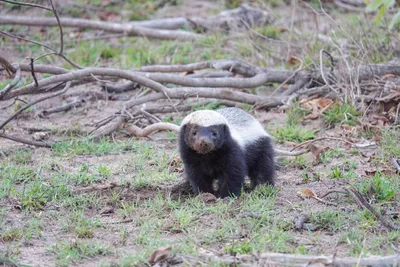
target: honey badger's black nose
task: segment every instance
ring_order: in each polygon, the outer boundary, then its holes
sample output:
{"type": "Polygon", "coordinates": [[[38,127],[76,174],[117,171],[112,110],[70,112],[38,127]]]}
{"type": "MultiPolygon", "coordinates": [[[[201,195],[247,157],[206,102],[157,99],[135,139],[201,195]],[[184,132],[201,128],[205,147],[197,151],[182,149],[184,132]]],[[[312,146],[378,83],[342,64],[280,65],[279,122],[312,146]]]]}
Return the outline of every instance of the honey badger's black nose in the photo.
{"type": "Polygon", "coordinates": [[[212,144],[211,140],[210,140],[207,138],[201,138],[200,141],[200,147],[207,150],[211,149],[213,144],[212,144]]]}
{"type": "Polygon", "coordinates": [[[197,152],[203,154],[205,154],[213,150],[214,146],[214,145],[211,139],[207,137],[200,137],[197,141],[195,147],[194,147],[197,152]]]}

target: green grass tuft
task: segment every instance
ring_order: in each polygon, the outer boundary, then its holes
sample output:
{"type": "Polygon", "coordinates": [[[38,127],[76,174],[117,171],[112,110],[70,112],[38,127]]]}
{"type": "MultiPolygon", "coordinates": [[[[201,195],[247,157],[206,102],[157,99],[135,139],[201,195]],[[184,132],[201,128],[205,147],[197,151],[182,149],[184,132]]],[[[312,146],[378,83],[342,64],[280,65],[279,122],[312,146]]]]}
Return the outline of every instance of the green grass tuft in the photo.
{"type": "Polygon", "coordinates": [[[347,124],[351,126],[355,126],[359,117],[361,114],[355,107],[346,103],[341,104],[343,105],[336,104],[331,107],[325,111],[323,113],[323,122],[330,127],[338,123],[343,124],[347,124]]]}
{"type": "Polygon", "coordinates": [[[307,140],[314,139],[316,130],[307,130],[307,129],[292,125],[289,125],[285,126],[280,126],[272,130],[271,133],[276,139],[278,142],[283,143],[288,141],[291,142],[299,142],[299,143],[303,142],[307,140]]]}

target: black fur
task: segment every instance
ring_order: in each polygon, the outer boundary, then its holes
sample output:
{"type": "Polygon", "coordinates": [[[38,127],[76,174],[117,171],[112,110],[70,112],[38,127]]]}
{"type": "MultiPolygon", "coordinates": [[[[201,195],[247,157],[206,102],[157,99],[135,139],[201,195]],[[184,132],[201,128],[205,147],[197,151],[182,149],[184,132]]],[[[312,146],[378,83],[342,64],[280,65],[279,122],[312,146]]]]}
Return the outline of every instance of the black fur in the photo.
{"type": "Polygon", "coordinates": [[[183,126],[180,132],[179,147],[182,160],[184,164],[186,177],[190,182],[195,193],[207,192],[215,194],[219,197],[235,196],[239,196],[246,176],[250,176],[252,188],[259,184],[267,183],[273,185],[273,181],[275,173],[274,152],[270,139],[267,137],[261,138],[255,142],[248,145],[244,152],[231,136],[227,125],[217,125],[209,127],[198,127],[189,124],[183,126]],[[200,129],[202,134],[201,138],[205,138],[213,143],[211,152],[201,154],[193,149],[195,142],[201,137],[195,133],[199,134],[200,129]],[[216,178],[218,181],[218,192],[214,192],[212,184],[216,178]],[[206,135],[209,134],[214,133],[214,135],[206,135]]]}

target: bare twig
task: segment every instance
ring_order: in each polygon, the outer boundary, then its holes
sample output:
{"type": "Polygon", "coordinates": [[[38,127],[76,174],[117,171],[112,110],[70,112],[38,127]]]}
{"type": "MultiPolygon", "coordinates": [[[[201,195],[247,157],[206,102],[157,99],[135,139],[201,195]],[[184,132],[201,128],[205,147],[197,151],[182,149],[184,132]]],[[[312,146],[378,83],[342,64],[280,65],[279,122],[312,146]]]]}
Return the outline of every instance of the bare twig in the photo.
{"type": "Polygon", "coordinates": [[[119,185],[115,183],[109,183],[111,184],[106,184],[94,185],[83,187],[81,187],[75,188],[71,191],[76,194],[79,193],[85,193],[95,191],[100,191],[112,189],[116,187],[120,187],[124,185],[119,185]]]}
{"type": "MultiPolygon", "coordinates": [[[[82,67],[75,63],[64,55],[63,54],[59,54],[56,50],[51,47],[39,42],[21,37],[10,33],[6,32],[0,30],[0,34],[1,34],[14,38],[28,42],[44,47],[52,51],[52,53],[45,54],[44,56],[46,56],[53,54],[55,54],[59,56],[73,66],[79,69],[83,68],[82,67]]],[[[36,58],[35,61],[42,57],[41,55],[40,57],[36,58]]]]}
{"type": "Polygon", "coordinates": [[[50,11],[51,11],[53,10],[49,8],[42,5],[34,4],[29,3],[21,2],[6,0],[0,0],[2,2],[10,3],[13,4],[21,6],[24,6],[35,7],[43,9],[50,11]]]}
{"type": "Polygon", "coordinates": [[[56,18],[60,33],[60,48],[58,54],[61,55],[63,54],[63,48],[64,44],[63,37],[63,31],[59,17],[52,0],[49,0],[50,3],[52,8],[52,11],[55,17],[56,18]]]}
{"type": "Polygon", "coordinates": [[[35,87],[37,88],[38,86],[38,82],[35,74],[34,67],[34,60],[35,59],[31,58],[30,59],[31,74],[33,78],[35,83],[35,87]]]}
{"type": "Polygon", "coordinates": [[[353,145],[355,143],[346,140],[342,138],[330,137],[322,137],[314,139],[305,141],[297,145],[293,148],[290,150],[293,151],[298,148],[303,146],[308,145],[315,142],[328,139],[331,140],[333,140],[342,141],[353,145]]]}

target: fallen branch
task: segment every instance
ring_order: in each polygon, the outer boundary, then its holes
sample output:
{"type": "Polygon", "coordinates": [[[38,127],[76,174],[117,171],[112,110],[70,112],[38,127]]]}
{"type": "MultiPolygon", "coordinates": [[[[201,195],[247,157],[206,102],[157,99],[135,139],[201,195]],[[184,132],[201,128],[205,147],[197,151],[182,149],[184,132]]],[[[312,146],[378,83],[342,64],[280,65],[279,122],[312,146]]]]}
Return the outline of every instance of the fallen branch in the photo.
{"type": "Polygon", "coordinates": [[[84,99],[77,99],[69,103],[56,107],[45,110],[44,110],[38,115],[41,117],[47,116],[51,114],[65,111],[82,106],[82,104],[86,102],[84,99]]]}
{"type": "Polygon", "coordinates": [[[346,190],[353,198],[358,204],[360,206],[368,209],[384,226],[390,230],[400,230],[400,225],[396,225],[394,222],[388,221],[370,204],[366,201],[362,195],[356,190],[355,189],[347,188],[346,190]]]}
{"type": "MultiPolygon", "coordinates": [[[[164,30],[148,28],[140,26],[136,26],[131,23],[116,23],[97,21],[85,19],[65,18],[60,18],[60,23],[62,27],[74,27],[84,29],[90,29],[101,30],[114,33],[124,33],[129,36],[142,36],[148,38],[152,38],[170,40],[174,40],[176,39],[190,41],[198,40],[202,35],[180,30],[164,30]]],[[[37,26],[53,27],[58,26],[57,20],[53,18],[20,16],[12,16],[2,15],[0,18],[0,25],[14,25],[37,26]]]]}
{"type": "Polygon", "coordinates": [[[13,135],[11,135],[4,133],[0,133],[0,137],[3,138],[11,140],[17,142],[21,143],[38,147],[42,147],[51,148],[53,145],[53,143],[44,142],[36,141],[25,139],[24,138],[13,135]]]}
{"type": "Polygon", "coordinates": [[[115,183],[109,183],[111,184],[99,185],[94,185],[83,187],[74,188],[72,191],[72,193],[85,193],[95,191],[101,191],[115,188],[116,187],[122,186],[123,185],[118,185],[115,183]]]}
{"type": "MultiPolygon", "coordinates": [[[[257,255],[251,255],[241,254],[237,256],[227,256],[219,257],[213,253],[203,253],[199,257],[224,265],[243,264],[251,266],[326,266],[355,266],[353,265],[362,266],[397,266],[400,261],[400,254],[384,256],[349,257],[345,258],[341,258],[334,256],[323,256],[305,255],[293,254],[271,253],[261,253],[257,255]]],[[[193,258],[187,260],[193,263],[193,258]]]]}

